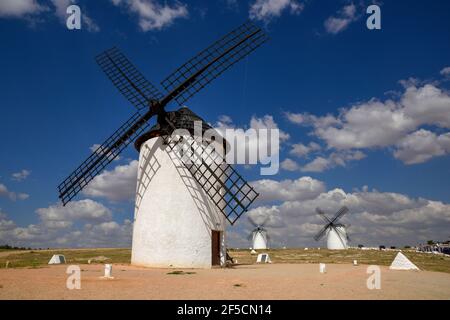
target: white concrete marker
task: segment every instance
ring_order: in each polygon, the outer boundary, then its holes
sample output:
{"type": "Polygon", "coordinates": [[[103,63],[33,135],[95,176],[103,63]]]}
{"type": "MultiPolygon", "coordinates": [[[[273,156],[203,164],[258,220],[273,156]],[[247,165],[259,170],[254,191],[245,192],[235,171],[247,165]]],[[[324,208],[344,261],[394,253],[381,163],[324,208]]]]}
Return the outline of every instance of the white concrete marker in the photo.
{"type": "Polygon", "coordinates": [[[326,264],[322,263],[320,263],[319,267],[320,273],[326,273],[326,264]]]}
{"type": "Polygon", "coordinates": [[[105,273],[103,278],[110,279],[114,279],[114,277],[112,277],[112,264],[105,264],[105,273]]]}
{"type": "Polygon", "coordinates": [[[357,260],[353,260],[353,265],[355,266],[359,265],[358,264],[357,260]]]}
{"type": "Polygon", "coordinates": [[[65,256],[60,254],[56,254],[52,256],[52,257],[48,263],[49,265],[52,264],[64,264],[66,263],[65,256]]]}
{"type": "Polygon", "coordinates": [[[259,254],[257,258],[257,263],[271,263],[271,261],[269,255],[266,253],[261,253],[263,254],[259,254]]]}

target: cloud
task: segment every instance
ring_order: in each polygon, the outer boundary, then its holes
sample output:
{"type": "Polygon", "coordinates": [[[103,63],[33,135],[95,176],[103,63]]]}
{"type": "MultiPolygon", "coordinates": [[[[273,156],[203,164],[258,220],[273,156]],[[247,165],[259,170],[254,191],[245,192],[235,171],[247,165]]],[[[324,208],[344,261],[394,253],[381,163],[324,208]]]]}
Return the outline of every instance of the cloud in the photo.
{"type": "Polygon", "coordinates": [[[299,164],[295,161],[289,158],[287,158],[281,162],[281,168],[287,171],[292,171],[290,172],[298,171],[300,168],[299,164]]]}
{"type": "MultiPolygon", "coordinates": [[[[231,118],[227,116],[221,116],[214,127],[224,138],[228,138],[228,140],[234,139],[235,143],[234,149],[234,160],[236,163],[238,151],[245,147],[246,155],[254,155],[258,155],[259,163],[262,164],[261,171],[268,169],[268,167],[262,167],[269,164],[271,172],[278,172],[279,160],[279,153],[280,145],[290,139],[290,135],[279,128],[271,115],[265,115],[261,117],[252,116],[249,126],[242,127],[238,127],[233,123],[231,118]],[[274,138],[276,137],[271,130],[278,130],[279,139],[278,143],[274,138]],[[267,146],[267,154],[263,154],[263,150],[258,146],[267,146]],[[266,135],[263,131],[260,132],[261,129],[268,130],[266,135]],[[226,135],[228,131],[230,134],[226,135]]],[[[246,161],[249,158],[246,156],[246,161]]]]}
{"type": "Polygon", "coordinates": [[[17,226],[13,221],[8,219],[5,213],[0,211],[0,243],[10,244],[15,246],[38,247],[69,247],[73,248],[78,247],[129,247],[131,243],[132,227],[132,223],[129,219],[125,219],[122,224],[112,220],[112,215],[111,210],[99,203],[89,199],[74,201],[64,207],[58,204],[52,205],[46,208],[42,208],[35,210],[39,217],[39,223],[30,225],[23,227],[17,226]]]}
{"type": "Polygon", "coordinates": [[[439,135],[424,129],[421,129],[408,135],[400,140],[397,144],[397,149],[394,153],[395,158],[402,160],[405,164],[416,164],[425,162],[436,156],[441,156],[450,153],[450,133],[439,135]]]}
{"type": "Polygon", "coordinates": [[[340,9],[335,16],[330,17],[325,20],[324,25],[327,32],[333,34],[337,34],[345,30],[350,24],[358,19],[357,13],[357,9],[356,5],[352,3],[352,4],[347,5],[340,9]]]}
{"type": "MultiPolygon", "coordinates": [[[[106,170],[92,180],[82,192],[87,196],[97,198],[104,198],[114,202],[127,201],[134,201],[135,197],[138,166],[139,162],[136,160],[131,160],[128,164],[120,165],[111,170],[106,170]]],[[[266,115],[260,118],[253,116],[250,121],[249,126],[253,129],[278,129],[278,125],[274,120],[272,116],[266,115]]],[[[228,129],[236,129],[238,137],[238,141],[243,141],[245,134],[244,129],[239,129],[235,127],[230,117],[226,116],[220,116],[217,125],[217,129],[222,135],[228,129]]],[[[255,153],[258,149],[258,143],[257,139],[250,139],[247,147],[255,153]]],[[[288,134],[280,130],[280,140],[285,141],[290,138],[288,134]]],[[[97,145],[93,145],[90,150],[96,150],[97,145]]],[[[277,153],[279,150],[273,150],[277,153]]]]}
{"type": "Polygon", "coordinates": [[[260,195],[258,201],[266,202],[271,201],[278,201],[297,200],[299,201],[316,197],[326,189],[325,183],[310,177],[302,177],[295,180],[290,180],[290,179],[279,181],[268,179],[254,181],[250,183],[260,195]]]}
{"type": "Polygon", "coordinates": [[[450,67],[446,67],[444,68],[440,71],[440,73],[441,75],[446,76],[450,76],[450,67]]]}
{"type": "Polygon", "coordinates": [[[112,216],[111,211],[103,205],[90,199],[84,199],[86,200],[73,201],[65,206],[58,204],[52,205],[46,208],[40,208],[35,211],[39,216],[44,226],[48,228],[66,228],[72,225],[74,221],[94,222],[111,220],[112,216]]]}
{"type": "MultiPolygon", "coordinates": [[[[400,193],[371,190],[367,187],[351,192],[346,192],[342,189],[338,188],[327,190],[322,182],[309,177],[303,177],[296,180],[264,180],[252,182],[256,185],[268,186],[262,194],[263,200],[257,200],[256,207],[250,210],[248,214],[255,220],[261,221],[270,216],[268,225],[273,245],[278,246],[310,246],[325,245],[324,241],[319,244],[312,239],[323,225],[323,221],[316,215],[315,209],[319,207],[331,216],[343,205],[347,206],[351,211],[340,221],[346,224],[350,224],[349,233],[352,240],[352,245],[363,244],[367,246],[374,245],[414,245],[431,239],[438,240],[447,240],[450,223],[450,204],[421,198],[413,198],[400,193]],[[266,203],[279,199],[285,199],[280,203],[272,205],[266,203]],[[310,192],[303,192],[309,181],[310,192]],[[280,189],[285,196],[276,193],[280,189]],[[294,187],[303,183],[304,187],[294,187]],[[301,196],[297,196],[297,191],[301,196]]],[[[240,239],[237,233],[231,245],[237,244],[245,247],[250,245],[244,236],[253,227],[246,221],[242,220],[243,232],[240,239]]]]}
{"type": "MultiPolygon", "coordinates": [[[[0,3],[0,17],[9,17],[30,19],[30,17],[34,17],[44,12],[52,11],[49,7],[40,4],[35,0],[2,0],[0,3]]],[[[50,0],[50,2],[53,6],[55,15],[65,26],[68,15],[66,11],[69,6],[73,4],[78,4],[78,0],[50,0]]],[[[82,10],[81,19],[84,28],[90,32],[96,32],[101,31],[99,27],[94,21],[86,12],[86,10],[82,10]]]]}
{"type": "Polygon", "coordinates": [[[94,178],[83,191],[83,194],[93,197],[105,198],[111,201],[133,201],[135,198],[138,164],[138,160],[131,160],[128,164],[116,166],[113,170],[106,170],[94,178]]]}
{"type": "Polygon", "coordinates": [[[327,126],[336,125],[341,123],[339,119],[330,114],[320,117],[315,116],[307,113],[297,113],[285,112],[284,115],[288,121],[294,124],[301,125],[305,125],[314,124],[321,127],[327,126]]]}
{"type": "Polygon", "coordinates": [[[291,137],[290,136],[289,134],[281,130],[276,123],[271,115],[265,115],[264,117],[260,118],[258,118],[254,116],[251,118],[250,124],[250,128],[258,130],[259,129],[279,129],[279,135],[280,139],[282,142],[287,140],[291,137]]]}
{"type": "Polygon", "coordinates": [[[38,3],[36,0],[2,0],[0,3],[0,17],[4,17],[21,18],[27,16],[35,15],[40,13],[46,10],[46,8],[38,3]]]}
{"type": "Polygon", "coordinates": [[[293,144],[289,153],[296,156],[300,158],[303,157],[307,156],[310,152],[313,152],[321,150],[321,146],[318,144],[314,142],[310,142],[307,146],[301,143],[295,144],[293,144]]]}
{"type": "Polygon", "coordinates": [[[329,149],[343,150],[366,149],[394,147],[394,156],[408,164],[419,163],[441,155],[448,154],[447,142],[448,134],[444,133],[434,138],[428,133],[418,130],[425,126],[441,130],[450,128],[450,96],[448,92],[438,88],[436,84],[419,84],[415,81],[406,81],[401,83],[405,86],[403,93],[398,98],[381,101],[374,98],[366,102],[359,103],[347,108],[342,108],[338,117],[329,114],[321,117],[304,113],[302,114],[288,113],[284,114],[290,122],[301,125],[313,127],[312,135],[324,141],[329,149]],[[431,152],[431,157],[418,156],[414,159],[409,159],[426,147],[414,147],[412,141],[424,141],[425,137],[429,140],[434,140],[434,148],[424,152],[431,152]]]}
{"type": "MultiPolygon", "coordinates": [[[[69,6],[74,4],[78,4],[78,0],[50,0],[55,8],[55,14],[60,20],[65,25],[67,20],[68,15],[66,11],[69,6]]],[[[94,21],[86,12],[86,10],[81,10],[81,20],[84,28],[90,32],[99,32],[100,28],[94,21]]]]}
{"type": "Polygon", "coordinates": [[[358,150],[354,151],[355,150],[344,150],[346,151],[332,152],[327,158],[321,157],[317,157],[313,160],[301,168],[301,172],[322,172],[329,169],[339,166],[344,167],[346,166],[348,162],[353,161],[363,160],[366,156],[364,153],[358,150]]]}
{"type": "Polygon", "coordinates": [[[239,4],[238,0],[221,0],[225,2],[227,9],[229,9],[235,11],[239,11],[239,4]]]}
{"type": "Polygon", "coordinates": [[[281,162],[281,168],[287,171],[296,172],[294,171],[309,172],[322,172],[339,166],[344,167],[351,161],[356,161],[364,159],[366,156],[364,153],[358,150],[340,150],[342,151],[332,152],[328,155],[321,155],[317,156],[311,161],[303,165],[301,165],[297,162],[289,158],[287,158],[281,162]]]}
{"type": "Polygon", "coordinates": [[[4,232],[12,230],[16,227],[16,225],[12,220],[8,220],[7,215],[0,210],[0,235],[2,231],[3,232],[4,232]]]}
{"type": "Polygon", "coordinates": [[[233,129],[240,133],[244,136],[244,133],[248,128],[257,130],[262,129],[275,129],[279,130],[280,141],[284,142],[290,139],[290,135],[284,131],[279,128],[278,124],[274,121],[273,116],[269,115],[265,115],[262,117],[252,116],[248,127],[238,128],[233,122],[232,118],[226,115],[221,115],[218,120],[219,120],[214,126],[215,129],[219,131],[222,135],[225,135],[225,130],[229,129],[233,129]]]}
{"type": "Polygon", "coordinates": [[[288,11],[292,14],[298,15],[302,12],[304,8],[304,4],[294,0],[255,0],[250,6],[249,15],[251,19],[257,20],[261,20],[267,22],[275,18],[280,17],[282,13],[288,11]]]}
{"type": "Polygon", "coordinates": [[[304,166],[303,166],[301,170],[305,172],[322,172],[331,167],[331,162],[329,159],[322,157],[316,157],[316,158],[304,166]]]}
{"type": "Polygon", "coordinates": [[[5,197],[11,200],[11,201],[24,200],[28,199],[29,197],[29,195],[25,193],[18,193],[10,191],[8,189],[5,185],[0,183],[0,197],[5,197]]]}
{"type": "MultiPolygon", "coordinates": [[[[92,153],[96,153],[100,155],[104,153],[104,151],[101,151],[103,150],[98,148],[102,145],[100,144],[94,144],[90,147],[89,148],[92,153]]],[[[114,159],[113,160],[113,161],[117,161],[121,160],[121,156],[120,155],[116,156],[112,154],[110,154],[110,158],[114,159]]]]}
{"type": "Polygon", "coordinates": [[[220,115],[218,118],[219,123],[228,124],[232,124],[232,122],[233,122],[231,117],[227,115],[220,115]]]}
{"type": "Polygon", "coordinates": [[[31,173],[31,171],[24,169],[20,171],[12,174],[12,180],[20,182],[26,179],[31,173]]]}
{"type": "Polygon", "coordinates": [[[187,5],[180,2],[175,2],[175,4],[171,6],[166,3],[162,4],[155,0],[110,0],[116,6],[121,6],[127,9],[131,13],[138,16],[138,22],[142,31],[147,32],[145,31],[161,30],[173,24],[174,21],[181,18],[187,18],[189,14],[187,7],[187,5]]]}

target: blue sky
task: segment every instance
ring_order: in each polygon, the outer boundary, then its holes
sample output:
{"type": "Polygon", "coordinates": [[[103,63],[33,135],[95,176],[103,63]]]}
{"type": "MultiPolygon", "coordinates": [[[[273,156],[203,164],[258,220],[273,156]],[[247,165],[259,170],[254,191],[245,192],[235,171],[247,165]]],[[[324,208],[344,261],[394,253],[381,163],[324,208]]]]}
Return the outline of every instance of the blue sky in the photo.
{"type": "MultiPolygon", "coordinates": [[[[396,245],[413,244],[430,239],[447,240],[450,223],[450,118],[450,2],[444,1],[385,1],[381,4],[382,30],[366,29],[366,8],[372,1],[296,1],[288,0],[214,1],[104,0],[100,1],[38,0],[5,1],[0,2],[0,68],[1,108],[0,127],[2,156],[0,166],[0,242],[37,246],[88,246],[129,245],[132,219],[136,151],[131,146],[89,192],[80,196],[72,209],[59,207],[56,186],[89,155],[91,145],[100,143],[131,115],[134,109],[112,85],[96,64],[93,58],[107,48],[118,46],[150,81],[157,85],[177,67],[222,35],[250,18],[265,29],[272,39],[247,59],[236,65],[188,103],[189,107],[209,122],[220,126],[248,128],[257,122],[269,127],[275,126],[290,136],[280,144],[282,168],[277,176],[261,177],[258,168],[241,169],[244,176],[260,188],[262,196],[250,213],[256,220],[271,215],[269,225],[275,245],[314,245],[312,237],[321,223],[313,212],[316,205],[331,211],[346,203],[351,209],[349,216],[354,240],[369,245],[384,243],[396,245]],[[82,30],[70,31],[66,28],[64,10],[72,2],[80,4],[83,20],[82,30]],[[233,120],[224,122],[223,114],[233,120]]],[[[245,246],[250,226],[244,219],[228,233],[231,245],[245,246]]]]}

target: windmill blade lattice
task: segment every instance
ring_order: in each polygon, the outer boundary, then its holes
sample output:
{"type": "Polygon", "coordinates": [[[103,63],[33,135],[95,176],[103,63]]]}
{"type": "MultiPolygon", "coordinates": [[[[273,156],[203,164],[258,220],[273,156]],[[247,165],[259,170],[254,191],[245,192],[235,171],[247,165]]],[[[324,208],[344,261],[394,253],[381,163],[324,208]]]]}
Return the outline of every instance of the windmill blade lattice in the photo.
{"type": "Polygon", "coordinates": [[[181,106],[195,94],[216,78],[233,65],[248,55],[262,44],[268,40],[268,36],[258,27],[249,21],[248,21],[226,35],[198,54],[183,65],[160,83],[168,92],[172,92],[180,87],[184,90],[175,94],[174,98],[178,103],[181,106]]]}
{"type": "Polygon", "coordinates": [[[141,109],[149,107],[149,101],[154,100],[158,101],[163,98],[163,96],[154,85],[151,84],[117,48],[114,47],[95,57],[98,64],[112,82],[125,97],[130,102],[138,109],[141,109]]]}
{"type": "Polygon", "coordinates": [[[343,206],[335,215],[331,222],[332,223],[334,224],[335,223],[344,215],[350,210],[345,206],[343,206]]]}
{"type": "MultiPolygon", "coordinates": [[[[122,152],[125,147],[148,127],[148,122],[153,116],[158,115],[158,124],[162,127],[167,125],[165,119],[166,112],[164,107],[174,99],[182,104],[230,67],[268,40],[267,35],[259,28],[250,22],[246,22],[194,57],[163,81],[163,85],[169,92],[164,96],[147,80],[116,47],[105,51],[96,58],[97,63],[122,94],[138,109],[149,108],[145,114],[136,113],[109,138],[67,178],[58,186],[59,196],[64,206],[72,199],[114,159],[122,152]]],[[[226,208],[220,208],[233,224],[255,199],[257,194],[239,174],[230,166],[223,164],[223,172],[216,172],[204,165],[191,167],[195,172],[195,176],[201,180],[210,175],[225,181],[223,188],[226,192],[223,196],[212,187],[208,185],[208,192],[213,199],[220,198],[220,201],[226,204],[226,208]],[[225,185],[232,182],[230,186],[225,185]]]]}
{"type": "Polygon", "coordinates": [[[330,226],[330,224],[328,224],[322,228],[314,237],[315,240],[318,241],[326,234],[326,232],[330,226]]]}
{"type": "Polygon", "coordinates": [[[259,195],[234,169],[231,165],[223,161],[223,157],[213,150],[208,147],[205,142],[197,142],[192,136],[184,136],[182,137],[174,137],[166,142],[169,152],[174,152],[181,160],[188,169],[194,178],[203,188],[210,198],[223,214],[229,222],[233,225],[236,221],[248,208],[259,195]],[[187,162],[184,151],[191,152],[191,158],[187,162]]]}
{"type": "Polygon", "coordinates": [[[102,144],[76,169],[58,186],[59,196],[64,206],[72,199],[93,179],[111,162],[121,153],[126,146],[130,143],[148,127],[148,122],[138,111],[132,116],[102,144]]]}

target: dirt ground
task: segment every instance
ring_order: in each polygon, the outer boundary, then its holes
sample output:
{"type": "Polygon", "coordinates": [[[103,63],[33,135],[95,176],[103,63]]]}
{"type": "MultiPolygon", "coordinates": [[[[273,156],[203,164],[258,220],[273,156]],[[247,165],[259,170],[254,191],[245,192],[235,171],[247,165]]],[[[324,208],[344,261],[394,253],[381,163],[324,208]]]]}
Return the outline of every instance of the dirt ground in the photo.
{"type": "Polygon", "coordinates": [[[102,279],[104,265],[98,264],[94,265],[81,265],[81,290],[69,290],[66,286],[67,276],[66,271],[67,265],[52,266],[26,269],[0,269],[0,299],[211,299],[388,299],[450,299],[450,274],[446,273],[422,271],[393,271],[381,266],[381,290],[368,290],[366,284],[368,277],[366,265],[355,266],[346,264],[327,264],[327,274],[319,274],[319,264],[291,264],[243,265],[225,269],[197,270],[183,270],[192,274],[168,274],[174,270],[164,269],[151,269],[115,264],[113,268],[113,280],[102,279]]]}

